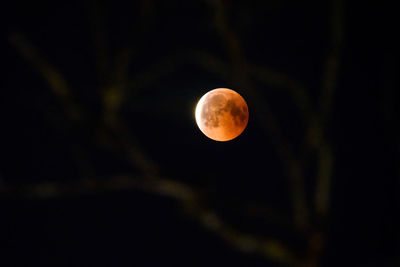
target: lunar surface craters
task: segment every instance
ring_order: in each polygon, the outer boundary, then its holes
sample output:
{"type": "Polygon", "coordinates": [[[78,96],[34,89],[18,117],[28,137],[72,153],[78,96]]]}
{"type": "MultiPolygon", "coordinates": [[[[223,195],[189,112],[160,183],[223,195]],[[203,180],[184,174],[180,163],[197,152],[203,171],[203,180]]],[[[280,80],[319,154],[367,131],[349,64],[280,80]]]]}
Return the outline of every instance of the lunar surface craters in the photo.
{"type": "Polygon", "coordinates": [[[239,94],[232,90],[225,88],[219,88],[211,91],[204,95],[200,100],[196,108],[196,119],[199,127],[203,133],[212,139],[219,141],[225,141],[230,140],[238,136],[246,127],[248,120],[248,108],[246,102],[239,94]]]}

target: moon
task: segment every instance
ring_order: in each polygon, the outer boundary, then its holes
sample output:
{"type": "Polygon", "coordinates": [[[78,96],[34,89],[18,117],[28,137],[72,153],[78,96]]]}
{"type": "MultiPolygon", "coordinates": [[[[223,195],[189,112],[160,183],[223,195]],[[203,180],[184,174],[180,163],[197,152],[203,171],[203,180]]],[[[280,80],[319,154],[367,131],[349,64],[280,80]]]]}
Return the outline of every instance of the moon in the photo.
{"type": "Polygon", "coordinates": [[[201,97],[196,106],[195,115],[196,122],[201,131],[209,138],[218,141],[229,141],[239,136],[247,126],[249,115],[248,107],[246,102],[241,95],[233,90],[226,88],[218,88],[210,91],[201,97]]]}

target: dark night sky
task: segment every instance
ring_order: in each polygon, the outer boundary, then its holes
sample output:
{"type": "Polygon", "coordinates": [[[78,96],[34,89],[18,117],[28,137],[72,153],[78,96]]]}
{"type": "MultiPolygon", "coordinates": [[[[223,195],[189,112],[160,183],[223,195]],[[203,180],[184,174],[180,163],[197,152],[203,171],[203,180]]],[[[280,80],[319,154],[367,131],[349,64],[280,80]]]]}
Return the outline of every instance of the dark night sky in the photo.
{"type": "MultiPolygon", "coordinates": [[[[228,143],[213,142],[202,135],[195,124],[193,111],[196,101],[208,90],[220,87],[234,88],[247,99],[246,89],[199,66],[187,55],[191,51],[207,51],[228,62],[228,56],[212,25],[212,13],[203,1],[155,1],[156,5],[148,20],[138,1],[109,1],[103,4],[105,21],[101,29],[106,37],[110,58],[123,46],[132,47],[134,57],[128,71],[132,79],[155,63],[168,58],[184,62],[178,67],[169,65],[162,67],[166,72],[138,90],[128,88],[120,114],[140,145],[167,177],[204,189],[206,203],[241,228],[267,235],[282,237],[295,247],[302,243],[291,232],[261,220],[237,216],[232,206],[243,200],[270,204],[287,216],[291,214],[290,195],[282,164],[274,151],[273,145],[252,112],[254,103],[249,99],[250,119],[248,127],[240,137],[228,143]]],[[[20,186],[41,181],[66,182],[80,177],[83,168],[76,161],[76,150],[92,167],[87,171],[100,179],[116,174],[135,174],[139,171],[129,165],[122,154],[110,152],[96,145],[94,139],[101,116],[99,87],[105,79],[96,70],[96,57],[90,23],[92,7],[85,0],[66,3],[39,4],[35,2],[10,4],[0,9],[2,65],[1,94],[0,185],[20,186]],[[61,106],[36,69],[23,58],[9,40],[20,34],[65,75],[75,94],[74,100],[88,110],[84,115],[90,122],[73,125],[65,117],[61,106]]],[[[399,222],[395,219],[399,206],[399,133],[395,129],[397,101],[394,85],[394,11],[383,3],[356,5],[346,4],[343,51],[332,114],[326,134],[332,143],[335,159],[332,186],[332,208],[326,230],[326,247],[321,266],[395,266],[399,261],[399,222]]],[[[277,266],[261,257],[239,252],[218,237],[204,229],[184,212],[175,200],[135,190],[40,199],[12,196],[0,196],[0,266],[248,266],[277,266]]],[[[273,1],[267,4],[262,1],[237,1],[229,11],[232,25],[242,41],[245,54],[249,61],[287,73],[307,86],[314,106],[318,104],[323,62],[328,50],[330,34],[330,7],[327,3],[311,4],[295,1],[273,1]]],[[[284,134],[295,145],[303,139],[303,125],[288,95],[278,88],[255,84],[282,124],[284,134]]],[[[307,189],[312,193],[313,183],[307,179],[307,189]]]]}

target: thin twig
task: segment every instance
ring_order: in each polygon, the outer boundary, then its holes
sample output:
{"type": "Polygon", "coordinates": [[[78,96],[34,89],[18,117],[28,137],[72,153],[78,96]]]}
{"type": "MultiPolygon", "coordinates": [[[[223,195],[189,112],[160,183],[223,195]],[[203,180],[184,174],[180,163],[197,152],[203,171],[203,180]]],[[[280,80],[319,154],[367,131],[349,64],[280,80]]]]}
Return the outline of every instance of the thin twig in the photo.
{"type": "Polygon", "coordinates": [[[90,24],[91,33],[92,33],[93,44],[95,55],[97,72],[99,81],[101,85],[107,84],[107,83],[110,78],[109,74],[111,69],[110,62],[110,54],[108,41],[108,34],[107,27],[105,19],[105,9],[100,1],[93,0],[89,0],[88,5],[90,24]]]}
{"type": "Polygon", "coordinates": [[[60,101],[62,103],[68,118],[74,121],[78,121],[82,119],[83,113],[82,109],[75,104],[73,100],[73,96],[67,81],[65,77],[56,69],[56,67],[49,63],[30,42],[26,39],[24,35],[20,33],[15,33],[10,36],[9,41],[17,50],[24,59],[32,65],[33,65],[35,70],[37,70],[44,80],[48,85],[52,92],[60,101]]]}
{"type": "Polygon", "coordinates": [[[317,129],[317,135],[319,135],[319,142],[314,143],[317,147],[319,157],[318,168],[315,204],[316,210],[319,215],[326,217],[328,213],[329,208],[330,192],[333,167],[333,152],[330,144],[327,139],[326,134],[327,122],[332,111],[334,93],[337,88],[337,83],[341,58],[343,42],[343,18],[344,0],[332,0],[332,13],[331,30],[332,34],[330,51],[326,60],[322,88],[322,92],[320,104],[319,122],[320,126],[317,129]]]}
{"type": "Polygon", "coordinates": [[[311,101],[306,89],[300,82],[294,79],[285,73],[279,72],[271,68],[253,65],[251,68],[251,74],[257,79],[265,84],[269,86],[274,86],[282,88],[288,90],[294,102],[297,106],[301,113],[303,120],[308,121],[312,115],[311,101]]]}

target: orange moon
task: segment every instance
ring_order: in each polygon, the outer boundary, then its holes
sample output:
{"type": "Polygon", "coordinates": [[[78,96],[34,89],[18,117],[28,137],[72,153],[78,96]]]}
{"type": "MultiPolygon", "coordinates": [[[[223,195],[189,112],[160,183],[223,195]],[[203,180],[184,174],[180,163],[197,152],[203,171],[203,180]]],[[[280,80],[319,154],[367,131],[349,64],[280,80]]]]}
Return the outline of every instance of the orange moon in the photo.
{"type": "Polygon", "coordinates": [[[240,135],[243,132],[247,125],[249,116],[248,107],[243,97],[233,90],[225,88],[218,88],[208,92],[204,95],[201,98],[197,104],[195,112],[196,123],[202,132],[211,139],[218,141],[228,141],[233,139],[240,135]]]}

